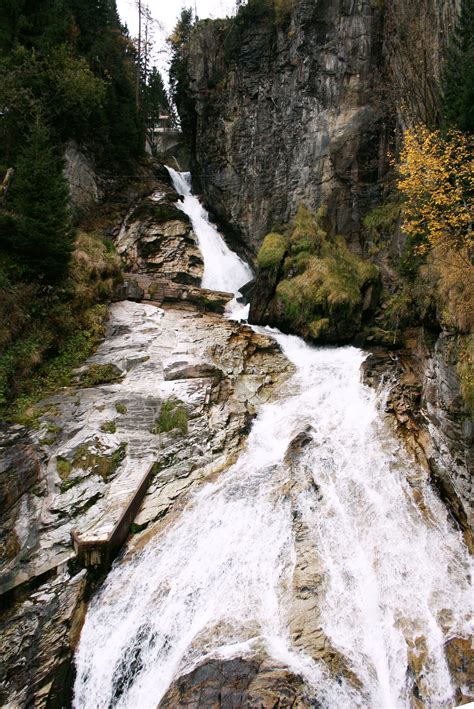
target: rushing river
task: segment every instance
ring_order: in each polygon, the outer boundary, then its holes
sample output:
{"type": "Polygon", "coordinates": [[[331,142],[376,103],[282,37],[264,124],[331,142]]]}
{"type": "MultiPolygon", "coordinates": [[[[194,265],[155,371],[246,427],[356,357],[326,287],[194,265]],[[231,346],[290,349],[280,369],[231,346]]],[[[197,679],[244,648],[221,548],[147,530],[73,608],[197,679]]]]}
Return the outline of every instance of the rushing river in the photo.
{"type": "MultiPolygon", "coordinates": [[[[157,706],[173,680],[210,658],[250,657],[261,650],[303,678],[322,706],[332,709],[351,707],[394,709],[410,706],[407,655],[410,647],[424,656],[423,690],[429,707],[452,707],[452,688],[443,648],[447,638],[468,633],[470,598],[467,554],[442,505],[380,415],[375,393],[360,382],[360,367],[366,355],[357,348],[313,348],[298,339],[266,328],[296,367],[295,375],[282,387],[278,401],[261,406],[240,459],[215,482],[202,486],[175,522],[138,552],[117,563],[88,609],[76,658],[77,672],[74,707],[87,709],[115,706],[131,709],[151,709],[157,706]],[[320,601],[320,624],[323,632],[359,680],[357,689],[344,679],[331,677],[326,668],[294,644],[288,625],[299,553],[295,519],[304,534],[324,580],[320,601]],[[290,442],[302,431],[310,442],[293,461],[285,456],[290,442]],[[412,480],[417,481],[417,503],[412,480]]],[[[252,276],[249,267],[228,249],[190,189],[188,177],[170,170],[175,186],[184,198],[181,207],[193,221],[205,262],[204,287],[235,292],[252,276]]]]}

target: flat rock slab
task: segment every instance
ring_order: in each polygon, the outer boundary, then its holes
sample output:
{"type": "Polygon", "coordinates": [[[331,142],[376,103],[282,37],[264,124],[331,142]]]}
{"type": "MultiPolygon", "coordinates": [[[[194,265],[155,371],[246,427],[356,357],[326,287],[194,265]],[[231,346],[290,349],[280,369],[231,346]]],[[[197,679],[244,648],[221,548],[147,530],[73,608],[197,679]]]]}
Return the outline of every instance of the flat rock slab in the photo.
{"type": "Polygon", "coordinates": [[[254,332],[251,328],[196,309],[168,308],[164,310],[153,304],[124,301],[112,305],[106,338],[95,353],[79,370],[80,386],[70,388],[40,403],[39,429],[18,445],[35,453],[30,478],[35,490],[16,497],[9,529],[19,530],[18,539],[0,570],[12,584],[16,573],[20,584],[59,562],[71,551],[71,533],[73,529],[83,543],[107,541],[134,497],[145,476],[153,469],[150,491],[138,516],[140,528],[169,511],[178,498],[198,482],[226,466],[244,443],[250,418],[260,402],[266,400],[274,387],[291,369],[275,342],[254,332]],[[187,419],[186,433],[173,426],[168,430],[161,430],[158,424],[163,403],[178,402],[187,419]],[[111,380],[92,387],[84,386],[84,372],[112,372],[111,380]]]}

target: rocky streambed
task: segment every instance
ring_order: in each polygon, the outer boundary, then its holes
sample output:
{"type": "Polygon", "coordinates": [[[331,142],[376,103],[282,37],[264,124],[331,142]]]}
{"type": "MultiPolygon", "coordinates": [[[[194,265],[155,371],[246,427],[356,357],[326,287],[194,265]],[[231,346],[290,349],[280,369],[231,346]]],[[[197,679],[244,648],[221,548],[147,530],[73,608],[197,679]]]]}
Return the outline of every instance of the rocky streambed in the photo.
{"type": "MultiPolygon", "coordinates": [[[[406,685],[405,706],[421,707],[449,696],[463,702],[472,697],[469,641],[464,637],[465,561],[462,543],[431,488],[423,461],[415,462],[376,414],[374,400],[359,384],[359,350],[314,351],[295,338],[257,331],[223,316],[232,294],[199,288],[204,269],[195,233],[170,184],[162,179],[149,196],[131,206],[115,237],[127,271],[109,315],[106,337],[93,356],[75,374],[75,384],[37,405],[37,428],[5,427],[0,434],[0,489],[4,514],[0,528],[2,586],[0,704],[14,707],[71,705],[74,676],[72,660],[89,606],[78,664],[76,706],[117,705],[177,707],[257,707],[380,706],[406,685]],[[89,600],[107,569],[73,549],[71,533],[85,546],[108,542],[144,478],[146,483],[124,550],[92,607],[89,600]],[[163,677],[151,676],[151,694],[143,695],[135,680],[157,665],[157,651],[163,677]],[[417,540],[410,562],[403,535],[417,540]],[[374,583],[384,601],[371,597],[374,583]],[[415,570],[424,563],[424,576],[415,570]]],[[[366,377],[378,385],[388,369],[382,360],[366,362],[366,377]]],[[[391,398],[401,424],[400,399],[391,398]]]]}

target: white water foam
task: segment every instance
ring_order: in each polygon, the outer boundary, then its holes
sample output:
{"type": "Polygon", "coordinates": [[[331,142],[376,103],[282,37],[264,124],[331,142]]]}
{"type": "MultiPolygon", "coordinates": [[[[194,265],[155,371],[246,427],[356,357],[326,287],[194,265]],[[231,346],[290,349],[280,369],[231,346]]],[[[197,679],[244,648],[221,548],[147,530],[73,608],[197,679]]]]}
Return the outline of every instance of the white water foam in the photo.
{"type": "Polygon", "coordinates": [[[168,168],[175,189],[184,199],[176,204],[181,210],[189,216],[198,239],[198,243],[204,259],[204,275],[200,286],[212,290],[230,292],[236,294],[242,286],[253,278],[253,273],[249,266],[228,247],[216,228],[209,220],[208,214],[199,201],[191,192],[191,178],[190,173],[179,173],[169,167],[168,168]]]}
{"type": "MultiPolygon", "coordinates": [[[[360,367],[366,355],[356,348],[312,348],[299,339],[265,328],[280,344],[297,371],[281,391],[279,400],[262,407],[255,421],[246,448],[235,465],[214,482],[199,489],[177,520],[128,560],[117,563],[89,608],[76,658],[77,672],[74,703],[76,709],[111,706],[146,709],[156,707],[172,681],[210,657],[251,656],[261,650],[303,676],[320,704],[329,709],[355,707],[378,709],[408,708],[412,680],[407,672],[408,652],[424,656],[424,678],[418,688],[426,707],[452,707],[453,692],[443,649],[445,640],[456,635],[466,636],[471,616],[468,556],[459,534],[452,528],[444,508],[398,441],[381,419],[374,392],[360,383],[360,367]],[[321,627],[335,649],[341,653],[361,684],[358,690],[342,678],[330,677],[324,666],[294,646],[288,628],[298,550],[294,526],[295,513],[305,527],[309,541],[321,564],[324,586],[321,602],[321,627]],[[290,441],[301,431],[309,431],[313,440],[292,465],[283,461],[290,441]],[[424,505],[416,504],[412,487],[414,478],[424,505]],[[297,492],[289,496],[289,483],[297,492]]],[[[208,282],[229,289],[219,278],[233,269],[222,268],[219,256],[210,262],[203,250],[208,282]]]]}

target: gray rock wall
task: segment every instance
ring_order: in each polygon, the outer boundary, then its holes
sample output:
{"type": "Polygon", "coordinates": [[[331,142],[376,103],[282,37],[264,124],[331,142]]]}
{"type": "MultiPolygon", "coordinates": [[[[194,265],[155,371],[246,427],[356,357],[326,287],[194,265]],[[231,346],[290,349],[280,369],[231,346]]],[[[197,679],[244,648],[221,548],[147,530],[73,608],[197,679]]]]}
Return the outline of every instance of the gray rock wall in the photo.
{"type": "Polygon", "coordinates": [[[69,185],[72,208],[76,213],[80,213],[99,202],[101,195],[101,191],[98,185],[98,179],[91,159],[81,152],[75,142],[71,141],[67,144],[64,155],[65,165],[64,174],[69,185]]]}
{"type": "Polygon", "coordinates": [[[288,221],[302,201],[313,211],[323,202],[329,206],[328,229],[348,236],[357,251],[361,216],[366,213],[379,193],[378,185],[386,170],[386,132],[379,94],[378,75],[381,59],[382,11],[369,0],[298,0],[289,26],[276,28],[269,17],[231,28],[221,22],[201,23],[192,40],[190,50],[190,78],[196,113],[195,151],[193,173],[211,209],[239,230],[248,247],[254,251],[273,225],[288,221]]]}
{"type": "Polygon", "coordinates": [[[201,21],[191,40],[189,68],[190,89],[194,103],[195,147],[192,169],[198,188],[213,211],[240,236],[250,251],[255,251],[271,227],[289,221],[302,201],[313,211],[323,202],[328,206],[328,231],[345,235],[355,252],[360,251],[361,219],[379,200],[389,168],[387,154],[398,127],[436,119],[440,113],[439,93],[443,58],[455,25],[460,0],[336,0],[296,0],[289,24],[276,26],[269,16],[245,21],[201,21]]]}

